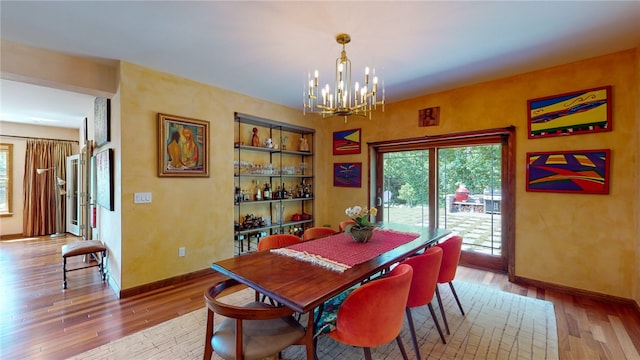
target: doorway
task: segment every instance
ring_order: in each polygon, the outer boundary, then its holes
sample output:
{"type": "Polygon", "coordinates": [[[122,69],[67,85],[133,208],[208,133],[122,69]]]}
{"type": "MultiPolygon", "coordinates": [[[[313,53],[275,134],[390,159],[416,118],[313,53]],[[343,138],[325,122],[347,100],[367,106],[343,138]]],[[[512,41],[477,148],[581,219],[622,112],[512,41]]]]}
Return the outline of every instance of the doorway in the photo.
{"type": "Polygon", "coordinates": [[[513,195],[513,128],[445,135],[431,138],[409,139],[370,144],[374,153],[375,171],[372,175],[376,183],[375,195],[379,213],[378,218],[385,222],[402,223],[427,227],[434,226],[451,230],[462,235],[464,241],[460,264],[509,273],[513,262],[513,223],[515,216],[512,210],[514,202],[513,195]]]}
{"type": "Polygon", "coordinates": [[[66,232],[70,233],[77,236],[81,236],[81,202],[80,189],[82,182],[82,172],[80,158],[80,154],[77,154],[66,157],[66,187],[65,191],[66,203],[66,232]]]}

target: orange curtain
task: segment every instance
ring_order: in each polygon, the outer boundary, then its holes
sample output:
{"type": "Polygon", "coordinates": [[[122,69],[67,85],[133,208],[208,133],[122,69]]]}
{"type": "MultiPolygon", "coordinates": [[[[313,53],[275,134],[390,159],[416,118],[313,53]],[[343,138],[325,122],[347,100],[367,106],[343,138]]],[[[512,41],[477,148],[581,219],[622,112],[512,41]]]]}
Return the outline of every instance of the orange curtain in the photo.
{"type": "MultiPolygon", "coordinates": [[[[23,218],[23,236],[27,237],[51,234],[56,232],[56,205],[55,196],[56,176],[66,181],[66,157],[73,154],[72,142],[52,140],[28,139],[25,157],[25,175],[23,185],[24,192],[23,197],[24,201],[23,218]],[[48,169],[56,167],[56,173],[52,170],[37,175],[36,169],[48,169]]],[[[60,196],[59,209],[61,216],[61,226],[60,231],[64,233],[65,215],[65,197],[60,196]]]]}

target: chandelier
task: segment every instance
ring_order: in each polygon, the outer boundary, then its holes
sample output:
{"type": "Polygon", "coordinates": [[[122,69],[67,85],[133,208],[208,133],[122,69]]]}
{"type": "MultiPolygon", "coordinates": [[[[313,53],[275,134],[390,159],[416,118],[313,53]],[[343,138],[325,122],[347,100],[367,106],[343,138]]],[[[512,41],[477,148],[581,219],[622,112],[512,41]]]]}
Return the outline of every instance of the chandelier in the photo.
{"type": "Polygon", "coordinates": [[[378,78],[375,73],[375,68],[370,75],[369,67],[365,67],[364,81],[361,86],[359,82],[352,83],[351,70],[351,61],[347,58],[345,45],[352,40],[348,34],[338,34],[335,40],[343,46],[340,56],[336,59],[335,82],[333,89],[327,84],[318,91],[319,75],[316,69],[313,78],[308,73],[308,84],[304,92],[306,98],[303,102],[303,115],[308,112],[322,115],[324,117],[343,116],[346,124],[347,117],[353,115],[371,118],[371,113],[377,109],[377,105],[381,105],[384,112],[384,84],[382,88],[382,96],[378,101],[378,78]]]}

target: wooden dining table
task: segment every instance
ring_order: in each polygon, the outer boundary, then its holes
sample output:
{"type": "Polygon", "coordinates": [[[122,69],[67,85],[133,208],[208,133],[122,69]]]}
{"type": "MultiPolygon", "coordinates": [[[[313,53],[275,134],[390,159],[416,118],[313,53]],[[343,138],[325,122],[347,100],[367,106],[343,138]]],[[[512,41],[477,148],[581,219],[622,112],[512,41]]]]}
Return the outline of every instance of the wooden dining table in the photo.
{"type": "Polygon", "coordinates": [[[346,239],[349,235],[341,233],[290,246],[285,249],[295,249],[295,246],[307,244],[309,249],[331,248],[339,250],[341,245],[351,250],[342,252],[356,253],[364,253],[368,247],[380,246],[383,242],[391,242],[390,238],[398,239],[402,237],[404,243],[397,246],[393,243],[390,249],[381,248],[384,252],[356,264],[350,264],[342,270],[332,269],[297,257],[284,255],[273,250],[251,253],[215,262],[211,265],[213,269],[240,282],[301,314],[308,314],[308,323],[304,342],[308,360],[314,359],[313,327],[314,323],[313,311],[326,301],[394,264],[436,243],[451,233],[445,229],[418,227],[401,227],[389,225],[375,230],[374,235],[368,243],[348,243],[346,239]]]}

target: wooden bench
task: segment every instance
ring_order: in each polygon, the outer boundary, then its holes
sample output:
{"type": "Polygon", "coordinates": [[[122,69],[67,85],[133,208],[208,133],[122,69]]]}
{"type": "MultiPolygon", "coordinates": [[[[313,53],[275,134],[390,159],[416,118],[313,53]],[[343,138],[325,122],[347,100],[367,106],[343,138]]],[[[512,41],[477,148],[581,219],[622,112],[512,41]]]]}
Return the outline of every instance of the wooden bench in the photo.
{"type": "MultiPolygon", "coordinates": [[[[103,281],[106,281],[106,275],[104,267],[107,249],[101,240],[82,240],[79,241],[63,245],[61,250],[63,259],[63,289],[67,289],[67,283],[66,276],[68,271],[74,271],[94,267],[98,267],[103,281]],[[67,258],[81,255],[87,255],[94,258],[97,264],[71,269],[67,269],[67,258]]],[[[89,259],[90,262],[93,259],[89,259]]]]}

